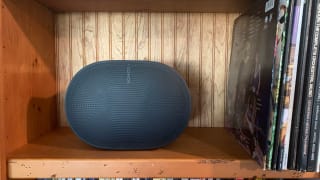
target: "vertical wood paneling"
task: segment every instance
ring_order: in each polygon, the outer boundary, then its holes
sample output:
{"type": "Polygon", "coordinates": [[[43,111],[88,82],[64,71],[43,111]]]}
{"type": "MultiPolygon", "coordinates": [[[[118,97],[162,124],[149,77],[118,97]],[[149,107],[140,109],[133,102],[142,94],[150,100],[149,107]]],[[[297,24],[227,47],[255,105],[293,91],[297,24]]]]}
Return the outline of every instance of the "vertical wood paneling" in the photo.
{"type": "Polygon", "coordinates": [[[177,13],[175,19],[175,53],[174,66],[179,73],[181,74],[184,79],[186,79],[187,69],[187,50],[188,40],[187,35],[188,37],[187,30],[188,32],[187,27],[188,27],[187,22],[187,14],[185,13],[177,13]]]}
{"type": "Polygon", "coordinates": [[[149,14],[147,13],[137,13],[137,54],[138,60],[148,60],[149,58],[149,24],[148,26],[149,20],[149,14]]]}
{"type": "Polygon", "coordinates": [[[200,24],[201,16],[198,12],[198,14],[192,14],[188,15],[188,47],[187,51],[188,57],[188,83],[192,98],[192,120],[189,121],[189,126],[196,126],[196,127],[200,126],[200,96],[199,98],[200,92],[200,70],[201,56],[200,58],[201,52],[201,28],[200,24]]]}
{"type": "Polygon", "coordinates": [[[175,46],[175,39],[174,32],[175,22],[174,17],[175,19],[175,14],[173,13],[164,13],[162,18],[162,22],[163,26],[162,27],[162,38],[163,40],[161,46],[162,52],[163,62],[171,67],[175,66],[174,65],[174,61],[175,57],[174,52],[175,46]]]}
{"type": "Polygon", "coordinates": [[[124,16],[124,35],[125,42],[124,40],[125,45],[124,54],[124,58],[127,60],[137,60],[137,51],[136,46],[137,48],[136,41],[136,28],[137,30],[136,23],[136,14],[134,13],[125,13],[124,16]]]}
{"type": "Polygon", "coordinates": [[[57,15],[57,38],[58,36],[57,44],[58,48],[57,53],[57,58],[58,66],[57,64],[58,72],[58,90],[59,94],[58,101],[59,120],[61,126],[67,126],[67,123],[64,110],[64,102],[65,92],[68,84],[71,79],[70,78],[70,71],[71,73],[73,67],[70,66],[71,62],[70,57],[71,57],[70,48],[70,24],[71,14],[61,14],[57,15]]]}
{"type": "Polygon", "coordinates": [[[150,21],[149,25],[150,33],[149,31],[150,36],[150,40],[149,38],[150,44],[150,59],[159,62],[161,62],[162,56],[161,57],[162,51],[162,47],[161,49],[162,41],[162,14],[160,13],[151,13],[149,23],[150,21]]]}
{"type": "Polygon", "coordinates": [[[90,64],[97,61],[97,51],[96,47],[97,37],[97,31],[96,24],[97,22],[96,13],[86,13],[88,12],[84,13],[84,47],[85,61],[86,65],[90,64]]]}
{"type": "Polygon", "coordinates": [[[201,49],[202,47],[201,60],[202,60],[200,73],[201,71],[200,92],[200,96],[201,100],[200,104],[201,110],[201,122],[200,126],[203,127],[212,127],[213,125],[212,119],[213,119],[212,115],[213,103],[213,87],[213,77],[212,75],[215,71],[213,65],[213,60],[214,56],[213,51],[214,50],[213,43],[213,38],[214,28],[213,30],[214,25],[213,21],[214,15],[210,13],[207,13],[202,15],[201,24],[202,33],[201,40],[202,44],[201,49]]]}
{"type": "Polygon", "coordinates": [[[110,13],[104,12],[98,12],[97,15],[97,23],[98,21],[97,28],[97,57],[98,61],[103,60],[107,60],[111,59],[110,54],[110,42],[109,37],[110,32],[109,31],[109,27],[110,13]]]}
{"type": "Polygon", "coordinates": [[[84,40],[83,29],[84,29],[83,24],[83,13],[72,13],[71,16],[71,63],[71,73],[70,73],[72,76],[76,74],[83,66],[85,62],[84,61],[84,54],[85,52],[83,48],[84,42],[83,44],[84,40]]]}
{"type": "Polygon", "coordinates": [[[225,93],[226,73],[227,51],[227,16],[224,14],[216,14],[215,17],[215,43],[214,41],[215,47],[215,61],[214,69],[215,73],[214,78],[214,120],[215,118],[214,125],[216,127],[223,127],[224,125],[224,120],[225,98],[225,93]]]}
{"type": "Polygon", "coordinates": [[[123,13],[119,13],[117,12],[115,13],[111,13],[111,23],[110,21],[111,27],[111,59],[114,60],[122,60],[123,58],[123,36],[122,29],[123,25],[122,23],[123,17],[123,13]]]}
{"type": "Polygon", "coordinates": [[[125,59],[130,60],[151,60],[161,62],[175,68],[188,83],[192,97],[193,108],[189,126],[204,127],[218,127],[223,126],[224,120],[226,84],[232,36],[233,21],[239,14],[190,13],[137,13],[129,12],[127,13],[88,12],[84,13],[57,14],[57,54],[59,86],[59,96],[60,122],[62,125],[66,125],[66,121],[63,110],[63,102],[65,90],[70,79],[76,72],[86,64],[99,60],[106,60],[110,59],[117,60],[125,59]]]}

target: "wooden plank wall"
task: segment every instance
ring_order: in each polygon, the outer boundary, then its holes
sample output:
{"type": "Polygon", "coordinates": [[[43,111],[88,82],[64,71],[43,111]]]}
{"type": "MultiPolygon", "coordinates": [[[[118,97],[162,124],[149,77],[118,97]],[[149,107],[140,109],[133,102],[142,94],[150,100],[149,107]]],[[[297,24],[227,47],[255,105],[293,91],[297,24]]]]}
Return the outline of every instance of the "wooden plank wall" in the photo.
{"type": "Polygon", "coordinates": [[[238,15],[237,13],[150,13],[134,12],[130,13],[112,12],[78,12],[74,13],[61,13],[56,15],[56,48],[58,89],[59,93],[58,98],[58,106],[61,126],[67,126],[63,108],[63,102],[66,88],[73,75],[84,66],[93,62],[103,60],[150,60],[164,63],[176,69],[185,79],[191,91],[193,103],[193,108],[192,115],[189,126],[198,127],[220,127],[224,126],[225,94],[232,35],[233,22],[238,15]]]}

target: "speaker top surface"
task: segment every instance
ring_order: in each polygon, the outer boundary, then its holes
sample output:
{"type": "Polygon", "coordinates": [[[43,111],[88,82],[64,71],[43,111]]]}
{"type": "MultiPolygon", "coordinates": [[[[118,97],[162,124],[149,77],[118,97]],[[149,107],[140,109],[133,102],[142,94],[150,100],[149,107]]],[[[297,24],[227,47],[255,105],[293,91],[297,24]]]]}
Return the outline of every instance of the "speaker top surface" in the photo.
{"type": "Polygon", "coordinates": [[[65,100],[65,110],[68,122],[73,131],[85,142],[95,147],[105,149],[121,149],[125,150],[134,149],[151,149],[161,147],[171,142],[178,137],[187,125],[191,110],[191,100],[189,92],[185,82],[175,70],[166,65],[160,63],[147,61],[129,61],[120,60],[116,61],[101,61],[86,66],[77,73],[71,81],[67,90],[65,100]]]}

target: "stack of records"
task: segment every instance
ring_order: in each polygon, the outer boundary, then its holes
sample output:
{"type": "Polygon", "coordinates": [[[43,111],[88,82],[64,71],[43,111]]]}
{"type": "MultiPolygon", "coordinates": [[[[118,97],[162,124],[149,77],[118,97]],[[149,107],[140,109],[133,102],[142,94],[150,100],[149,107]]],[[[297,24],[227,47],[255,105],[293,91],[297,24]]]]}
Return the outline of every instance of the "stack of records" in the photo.
{"type": "Polygon", "coordinates": [[[320,22],[320,0],[262,0],[255,2],[249,10],[238,17],[235,22],[234,27],[227,93],[227,117],[225,126],[229,128],[241,144],[264,169],[282,170],[289,169],[303,171],[319,171],[319,154],[320,80],[319,38],[320,22]]]}

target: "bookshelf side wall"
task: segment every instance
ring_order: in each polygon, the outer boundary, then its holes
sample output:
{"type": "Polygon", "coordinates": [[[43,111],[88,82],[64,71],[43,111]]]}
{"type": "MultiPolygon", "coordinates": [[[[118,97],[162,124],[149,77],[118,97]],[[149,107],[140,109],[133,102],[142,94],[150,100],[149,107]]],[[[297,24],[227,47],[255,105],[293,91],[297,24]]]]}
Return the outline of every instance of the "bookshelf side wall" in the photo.
{"type": "Polygon", "coordinates": [[[56,122],[56,89],[54,49],[54,17],[52,12],[45,7],[34,1],[4,0],[1,3],[1,29],[1,59],[0,100],[1,113],[0,118],[1,124],[0,128],[1,154],[1,178],[6,179],[6,167],[5,163],[7,154],[26,144],[31,140],[49,131],[55,127],[56,122]]]}
{"type": "MultiPolygon", "coordinates": [[[[4,124],[4,99],[2,98],[4,95],[3,79],[4,69],[2,65],[0,65],[0,179],[5,179],[6,175],[6,169],[5,146],[4,139],[5,141],[4,124]]],[[[3,60],[3,54],[1,46],[2,47],[3,47],[2,34],[2,14],[3,0],[0,0],[0,62],[4,61],[3,60]]]]}

